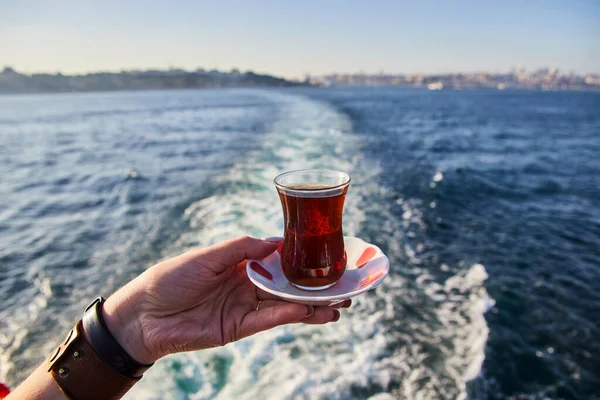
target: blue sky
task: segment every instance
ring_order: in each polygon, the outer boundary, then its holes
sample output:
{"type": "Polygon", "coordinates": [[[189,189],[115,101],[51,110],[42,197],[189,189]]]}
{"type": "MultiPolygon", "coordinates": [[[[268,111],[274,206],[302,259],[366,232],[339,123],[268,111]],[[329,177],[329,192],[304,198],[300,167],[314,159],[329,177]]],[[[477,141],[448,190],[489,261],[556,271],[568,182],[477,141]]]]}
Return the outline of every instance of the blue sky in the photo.
{"type": "Polygon", "coordinates": [[[505,71],[519,64],[532,68],[552,66],[568,71],[600,73],[600,0],[492,1],[350,1],[228,0],[202,1],[90,1],[0,0],[0,65],[8,65],[25,72],[52,72],[77,73],[90,71],[179,67],[189,69],[198,67],[228,69],[234,67],[296,78],[306,73],[354,72],[425,73],[483,71],[505,71]]]}

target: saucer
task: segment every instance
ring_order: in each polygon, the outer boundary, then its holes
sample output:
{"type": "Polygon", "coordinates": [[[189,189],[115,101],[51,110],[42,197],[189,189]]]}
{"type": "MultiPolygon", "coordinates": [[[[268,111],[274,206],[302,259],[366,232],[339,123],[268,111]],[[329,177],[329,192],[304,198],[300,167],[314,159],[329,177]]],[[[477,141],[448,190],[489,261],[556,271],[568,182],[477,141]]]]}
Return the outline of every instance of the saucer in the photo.
{"type": "MultiPolygon", "coordinates": [[[[341,279],[332,287],[317,291],[305,291],[291,285],[284,276],[280,262],[281,242],[277,250],[265,258],[258,260],[248,259],[246,266],[247,275],[254,285],[265,291],[291,302],[308,305],[327,306],[336,304],[374,288],[381,283],[388,273],[389,269],[389,260],[381,250],[376,246],[356,237],[344,237],[344,243],[347,256],[347,268],[341,279]]],[[[279,239],[283,242],[283,238],[269,238],[269,240],[279,239]]]]}

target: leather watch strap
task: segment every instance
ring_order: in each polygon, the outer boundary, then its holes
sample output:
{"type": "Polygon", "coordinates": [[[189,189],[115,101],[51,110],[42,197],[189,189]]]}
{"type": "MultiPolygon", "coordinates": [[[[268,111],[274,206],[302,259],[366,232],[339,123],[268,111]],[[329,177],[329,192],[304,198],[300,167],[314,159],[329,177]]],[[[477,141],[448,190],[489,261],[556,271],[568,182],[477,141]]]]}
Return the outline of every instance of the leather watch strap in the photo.
{"type": "Polygon", "coordinates": [[[82,321],[79,321],[69,333],[66,338],[54,352],[47,362],[47,368],[62,391],[69,399],[78,400],[108,400],[119,399],[141,378],[129,378],[118,373],[102,359],[98,355],[83,336],[82,321]]]}
{"type": "Polygon", "coordinates": [[[83,332],[87,340],[91,346],[100,357],[117,372],[126,377],[134,378],[139,377],[154,364],[141,364],[134,359],[126,352],[109,331],[102,315],[102,306],[105,298],[99,297],[92,302],[85,310],[83,318],[83,332]]]}

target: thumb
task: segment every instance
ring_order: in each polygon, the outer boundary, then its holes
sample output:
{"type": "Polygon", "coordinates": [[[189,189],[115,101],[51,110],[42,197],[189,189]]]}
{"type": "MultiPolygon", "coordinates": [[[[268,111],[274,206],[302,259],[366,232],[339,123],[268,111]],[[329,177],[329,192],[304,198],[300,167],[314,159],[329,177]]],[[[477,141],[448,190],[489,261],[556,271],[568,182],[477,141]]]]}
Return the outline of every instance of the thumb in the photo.
{"type": "Polygon", "coordinates": [[[207,248],[201,251],[202,258],[210,262],[216,268],[215,273],[219,273],[247,259],[255,258],[259,259],[267,256],[276,250],[278,243],[254,238],[248,236],[244,236],[229,240],[207,248]]]}

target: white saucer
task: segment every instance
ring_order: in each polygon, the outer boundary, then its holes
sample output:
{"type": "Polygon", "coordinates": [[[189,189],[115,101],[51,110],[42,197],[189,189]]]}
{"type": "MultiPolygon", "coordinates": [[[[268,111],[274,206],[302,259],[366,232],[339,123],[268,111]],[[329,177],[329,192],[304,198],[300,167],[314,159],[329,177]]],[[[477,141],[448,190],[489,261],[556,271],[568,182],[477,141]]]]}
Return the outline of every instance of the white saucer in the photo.
{"type": "MultiPolygon", "coordinates": [[[[291,302],[308,305],[325,306],[336,304],[374,288],[381,283],[388,273],[389,269],[389,260],[378,247],[355,237],[344,237],[345,248],[347,256],[347,268],[341,279],[332,287],[317,291],[307,291],[299,289],[289,284],[283,273],[280,262],[281,243],[278,250],[265,258],[258,260],[248,260],[246,265],[247,275],[254,284],[261,289],[291,302]]],[[[283,240],[283,238],[270,238],[270,240],[277,239],[283,240]]]]}

